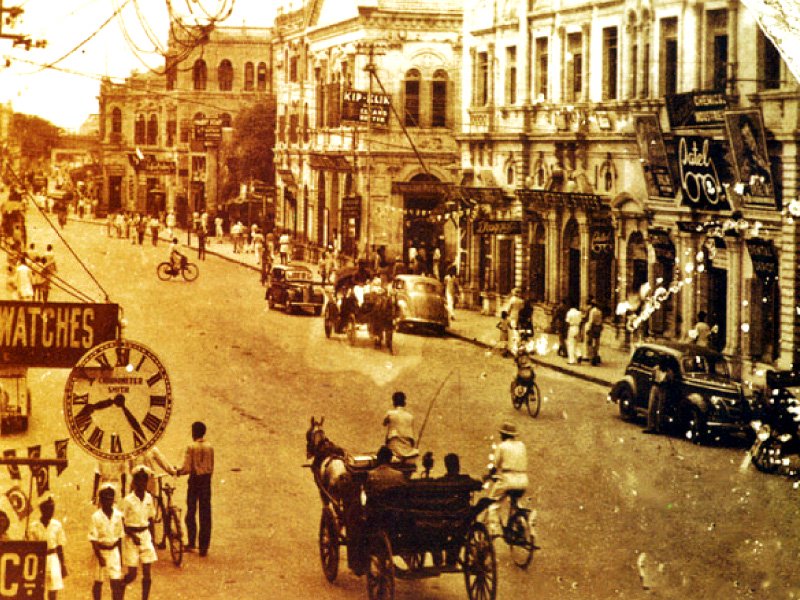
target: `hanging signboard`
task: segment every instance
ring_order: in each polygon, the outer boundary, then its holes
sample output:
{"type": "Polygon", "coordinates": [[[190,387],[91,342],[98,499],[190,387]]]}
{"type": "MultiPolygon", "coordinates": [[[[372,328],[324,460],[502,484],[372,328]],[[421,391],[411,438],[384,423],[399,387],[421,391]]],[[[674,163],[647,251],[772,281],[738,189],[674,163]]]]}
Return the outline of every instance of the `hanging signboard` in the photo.
{"type": "Polygon", "coordinates": [[[357,195],[346,196],[342,198],[341,210],[343,218],[360,218],[361,214],[361,196],[356,194],[357,195]]]}
{"type": "Polygon", "coordinates": [[[642,114],[633,116],[638,144],[644,172],[646,185],[650,196],[674,198],[675,192],[667,154],[657,114],[642,114]]]}
{"type": "Polygon", "coordinates": [[[522,235],[522,222],[518,220],[478,220],[473,222],[473,232],[477,235],[522,235]]]}
{"type": "Polygon", "coordinates": [[[751,238],[746,240],[746,243],[753,267],[754,273],[762,278],[777,277],[778,273],[778,261],[776,251],[772,241],[759,238],[751,238]]]}
{"type": "Polygon", "coordinates": [[[116,339],[119,322],[119,308],[117,304],[89,304],[53,302],[47,303],[37,303],[17,301],[0,301],[0,364],[34,367],[58,367],[71,368],[91,348],[103,342],[116,339]]]}
{"type": "Polygon", "coordinates": [[[47,554],[47,543],[42,541],[0,541],[0,598],[24,598],[28,600],[44,600],[45,592],[45,570],[47,554]]]}
{"type": "Polygon", "coordinates": [[[691,136],[679,136],[678,141],[678,157],[679,179],[683,194],[682,205],[697,209],[716,211],[725,210],[731,210],[728,202],[714,162],[720,160],[718,148],[712,145],[711,138],[691,136]]]}
{"type": "Polygon", "coordinates": [[[609,225],[602,225],[600,226],[592,226],[590,229],[590,250],[591,258],[597,259],[609,254],[613,254],[614,248],[613,228],[609,225]]]}
{"type": "Polygon", "coordinates": [[[666,96],[666,107],[671,129],[679,128],[717,126],[722,125],[724,118],[724,112],[727,107],[727,98],[724,93],[715,91],[701,91],[696,91],[666,96]]]}
{"type": "Polygon", "coordinates": [[[388,126],[391,103],[390,95],[373,93],[345,88],[343,92],[341,120],[368,124],[371,120],[372,125],[388,126]]]}

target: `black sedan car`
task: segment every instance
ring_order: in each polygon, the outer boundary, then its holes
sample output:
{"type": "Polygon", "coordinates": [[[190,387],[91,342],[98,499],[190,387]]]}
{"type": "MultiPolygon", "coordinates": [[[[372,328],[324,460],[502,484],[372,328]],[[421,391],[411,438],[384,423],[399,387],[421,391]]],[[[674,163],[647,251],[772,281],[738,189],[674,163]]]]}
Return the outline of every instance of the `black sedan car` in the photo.
{"type": "Polygon", "coordinates": [[[325,298],[322,282],[315,282],[311,271],[307,267],[278,264],[273,266],[270,273],[269,282],[266,294],[266,299],[270,308],[280,305],[286,312],[291,313],[299,311],[312,311],[317,315],[321,314],[325,298]]]}
{"type": "Polygon", "coordinates": [[[692,344],[664,342],[642,344],[635,349],[622,379],[613,386],[608,398],[618,404],[621,417],[627,421],[647,414],[649,395],[654,382],[655,366],[665,357],[678,366],[677,383],[678,388],[677,401],[665,407],[664,420],[673,433],[684,434],[693,441],[700,443],[721,433],[752,434],[750,423],[756,415],[756,398],[751,389],[731,377],[728,363],[723,354],[709,348],[692,344]]]}

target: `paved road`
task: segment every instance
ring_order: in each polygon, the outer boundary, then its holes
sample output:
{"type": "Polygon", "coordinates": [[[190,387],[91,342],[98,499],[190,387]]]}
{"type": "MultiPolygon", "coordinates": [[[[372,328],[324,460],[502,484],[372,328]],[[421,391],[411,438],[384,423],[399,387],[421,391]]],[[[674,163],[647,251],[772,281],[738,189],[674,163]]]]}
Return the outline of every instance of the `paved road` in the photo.
{"type": "MultiPolygon", "coordinates": [[[[800,591],[797,493],[786,481],[739,468],[745,449],[731,445],[701,448],[682,440],[641,435],[637,426],[621,422],[605,399],[607,389],[541,368],[537,377],[546,397],[542,414],[536,421],[514,411],[506,394],[513,370],[509,362],[460,340],[398,335],[396,357],[372,349],[366,341],[353,349],[342,339],[325,340],[319,319],[266,311],[256,274],[214,258],[200,264],[201,276],[195,283],[157,281],[154,267],[166,254],[166,247],[131,247],[127,241],[106,238],[97,226],[70,223],[65,233],[91,265],[112,299],[124,305],[128,337],[152,347],[167,365],[176,393],[175,413],[160,448],[177,462],[194,419],[205,420],[218,455],[214,486],[214,533],[209,558],[190,555],[181,570],[162,559],[155,568],[153,598],[365,598],[364,581],[349,574],[343,561],[336,585],[326,583],[319,568],[317,537],[320,502],[305,463],[304,436],[311,415],[324,416],[329,438],[352,451],[375,450],[381,441],[380,421],[394,389],[405,389],[419,424],[436,389],[447,378],[432,410],[420,445],[440,458],[451,450],[460,453],[464,470],[478,476],[485,467],[491,434],[504,419],[513,419],[529,447],[532,503],[540,510],[539,543],[543,546],[528,573],[511,567],[506,549],[500,546],[500,598],[703,598],[798,597],[800,591]]],[[[69,469],[53,483],[59,498],[56,514],[65,518],[68,537],[67,559],[72,572],[64,598],[86,598],[89,590],[89,547],[85,540],[93,462],[72,445],[69,469]]],[[[67,436],[59,408],[67,371],[35,370],[32,379],[36,406],[31,433],[2,440],[4,447],[25,447],[67,436]]],[[[398,598],[465,598],[463,579],[455,574],[431,581],[398,583],[398,598]]],[[[87,290],[91,285],[58,247],[60,272],[87,290]]],[[[34,229],[32,238],[42,243],[52,235],[34,229]]]]}

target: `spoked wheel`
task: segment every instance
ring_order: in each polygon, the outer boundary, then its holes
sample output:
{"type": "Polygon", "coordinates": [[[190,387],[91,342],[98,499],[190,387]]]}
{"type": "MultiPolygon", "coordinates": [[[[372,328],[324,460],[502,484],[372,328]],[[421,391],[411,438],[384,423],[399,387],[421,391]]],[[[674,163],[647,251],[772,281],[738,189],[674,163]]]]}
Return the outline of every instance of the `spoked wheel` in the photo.
{"type": "Polygon", "coordinates": [[[475,523],[468,533],[464,553],[464,575],[469,600],[495,600],[497,592],[497,562],[494,548],[485,525],[481,523],[475,523]]]}
{"type": "Polygon", "coordinates": [[[356,320],[354,315],[350,315],[347,322],[346,329],[346,333],[348,341],[351,346],[354,346],[356,342],[356,320]]]}
{"type": "Polygon", "coordinates": [[[369,554],[369,565],[366,575],[368,596],[369,600],[393,600],[395,589],[395,573],[390,540],[385,532],[379,532],[370,539],[369,554]]]}
{"type": "Polygon", "coordinates": [[[333,582],[336,578],[338,573],[339,557],[339,531],[335,517],[330,509],[326,507],[322,512],[319,530],[319,549],[323,572],[326,578],[329,582],[333,582]]]}
{"type": "Polygon", "coordinates": [[[524,401],[524,395],[520,394],[517,394],[517,388],[520,387],[516,380],[512,380],[511,384],[510,389],[511,398],[513,407],[518,410],[520,409],[524,401]]]}
{"type": "Polygon", "coordinates": [[[698,408],[693,407],[689,413],[687,436],[694,444],[701,444],[708,438],[708,431],[705,419],[698,408]]]}
{"type": "Polygon", "coordinates": [[[173,562],[177,567],[181,565],[184,549],[181,522],[176,512],[173,511],[169,513],[169,529],[168,542],[170,550],[170,554],[173,562]]]}
{"type": "Polygon", "coordinates": [[[160,280],[166,281],[172,278],[172,269],[171,265],[167,262],[163,262],[158,264],[157,269],[157,275],[160,280]]]}
{"type": "Polygon", "coordinates": [[[616,398],[618,403],[620,416],[623,420],[630,421],[634,419],[636,415],[636,412],[634,406],[634,397],[631,388],[627,385],[623,385],[616,391],[616,398]]]}
{"type": "Polygon", "coordinates": [[[165,515],[163,506],[161,500],[154,500],[156,514],[153,520],[153,536],[154,534],[153,542],[157,547],[162,548],[164,547],[165,539],[165,515]]]}
{"type": "Polygon", "coordinates": [[[189,282],[193,281],[198,278],[199,273],[199,269],[195,264],[191,263],[187,263],[182,270],[182,275],[184,279],[189,282]]]}
{"type": "Polygon", "coordinates": [[[776,473],[779,469],[781,465],[782,449],[782,445],[780,441],[773,437],[771,437],[763,442],[759,442],[759,445],[754,454],[752,460],[757,469],[765,473],[776,473]]]}
{"type": "Polygon", "coordinates": [[[534,418],[538,416],[541,408],[541,395],[537,384],[533,382],[527,395],[527,409],[530,416],[534,418]]]}
{"type": "Polygon", "coordinates": [[[530,563],[533,557],[534,543],[533,537],[527,517],[524,512],[516,512],[508,526],[508,541],[513,561],[519,568],[526,568],[530,563]]]}

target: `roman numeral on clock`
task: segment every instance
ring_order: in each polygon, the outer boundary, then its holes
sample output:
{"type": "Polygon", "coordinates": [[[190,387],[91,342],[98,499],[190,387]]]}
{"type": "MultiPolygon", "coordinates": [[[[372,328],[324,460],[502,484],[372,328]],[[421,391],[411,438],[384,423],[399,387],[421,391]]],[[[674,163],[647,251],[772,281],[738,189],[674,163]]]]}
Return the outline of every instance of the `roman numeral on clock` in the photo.
{"type": "Polygon", "coordinates": [[[166,407],[166,396],[150,395],[150,407],[166,407]]]}
{"type": "Polygon", "coordinates": [[[99,354],[95,359],[99,364],[101,369],[111,369],[112,367],[109,360],[105,354],[99,354]]]}
{"type": "Polygon", "coordinates": [[[152,432],[155,433],[158,429],[162,423],[162,419],[158,418],[158,417],[151,413],[147,413],[142,421],[142,425],[152,432]]]}
{"type": "Polygon", "coordinates": [[[159,372],[157,372],[149,378],[147,380],[148,386],[152,387],[154,385],[159,381],[162,379],[162,374],[159,372]]]}
{"type": "Polygon", "coordinates": [[[86,412],[80,412],[75,415],[74,420],[76,426],[81,432],[85,432],[91,424],[92,420],[91,414],[86,412]]]}
{"type": "Polygon", "coordinates": [[[123,452],[121,441],[117,434],[111,434],[110,441],[110,452],[114,454],[122,454],[123,452]]]}
{"type": "Polygon", "coordinates": [[[88,393],[86,394],[77,394],[74,396],[72,401],[73,405],[85,405],[88,403],[89,395],[88,393]]]}
{"type": "Polygon", "coordinates": [[[138,448],[144,444],[145,444],[146,440],[135,431],[132,432],[133,436],[133,444],[135,448],[138,448]]]}
{"type": "Polygon", "coordinates": [[[123,346],[118,346],[116,349],[116,355],[117,359],[116,366],[119,367],[125,367],[129,364],[130,356],[130,348],[123,346]]]}
{"type": "Polygon", "coordinates": [[[88,440],[88,443],[98,449],[102,447],[102,443],[104,435],[104,431],[98,427],[95,427],[88,440]]]}

